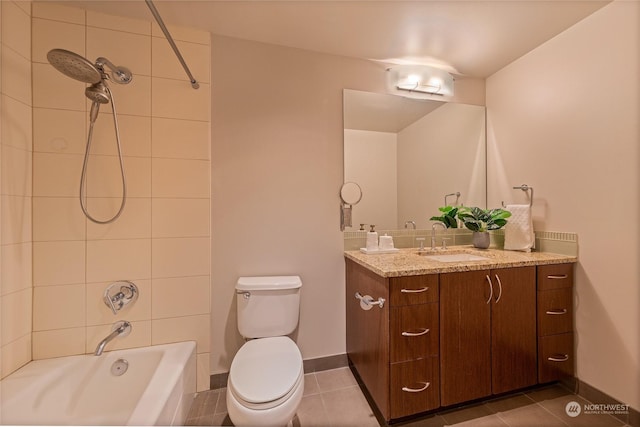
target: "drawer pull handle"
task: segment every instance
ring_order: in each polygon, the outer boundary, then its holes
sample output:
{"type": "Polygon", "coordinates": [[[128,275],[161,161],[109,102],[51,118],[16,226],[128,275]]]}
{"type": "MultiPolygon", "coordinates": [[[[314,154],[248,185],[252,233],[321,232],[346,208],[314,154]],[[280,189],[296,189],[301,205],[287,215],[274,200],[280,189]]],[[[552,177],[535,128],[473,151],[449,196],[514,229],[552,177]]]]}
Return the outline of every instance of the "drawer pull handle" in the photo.
{"type": "Polygon", "coordinates": [[[421,336],[427,334],[430,330],[431,329],[420,328],[422,329],[421,332],[402,332],[401,335],[407,337],[412,337],[421,336]]]}
{"type": "Polygon", "coordinates": [[[550,279],[564,279],[568,278],[568,276],[567,274],[564,274],[560,275],[548,275],[547,278],[550,279]]]}
{"type": "Polygon", "coordinates": [[[565,308],[561,309],[553,309],[546,311],[546,314],[549,315],[563,315],[567,313],[567,309],[565,308]]]}
{"type": "Polygon", "coordinates": [[[419,293],[427,291],[430,288],[428,287],[422,287],[424,288],[416,289],[401,289],[401,293],[419,293]]]}
{"type": "Polygon", "coordinates": [[[424,384],[424,386],[418,389],[411,388],[407,387],[403,387],[401,391],[413,393],[418,393],[426,390],[430,385],[430,383],[428,382],[421,382],[419,383],[424,384]]]}
{"type": "Polygon", "coordinates": [[[569,358],[568,354],[561,355],[557,354],[559,355],[555,355],[548,357],[548,360],[552,362],[563,362],[568,360],[569,358]]]}
{"type": "Polygon", "coordinates": [[[491,302],[493,295],[493,287],[491,279],[488,274],[487,276],[486,274],[486,278],[488,282],[490,290],[490,294],[488,299],[485,304],[489,304],[491,302]]]}

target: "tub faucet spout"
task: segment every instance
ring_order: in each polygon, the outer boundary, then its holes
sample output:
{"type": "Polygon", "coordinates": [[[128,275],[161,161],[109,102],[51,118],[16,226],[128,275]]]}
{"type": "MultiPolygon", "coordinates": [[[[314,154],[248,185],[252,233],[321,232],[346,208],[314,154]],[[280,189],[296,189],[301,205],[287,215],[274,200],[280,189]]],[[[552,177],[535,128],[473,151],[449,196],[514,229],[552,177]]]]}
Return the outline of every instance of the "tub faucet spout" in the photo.
{"type": "Polygon", "coordinates": [[[94,355],[99,356],[103,353],[104,349],[108,343],[114,339],[119,336],[124,336],[128,335],[131,331],[132,327],[131,323],[127,321],[123,321],[114,324],[114,328],[112,332],[101,341],[96,348],[94,355]]]}

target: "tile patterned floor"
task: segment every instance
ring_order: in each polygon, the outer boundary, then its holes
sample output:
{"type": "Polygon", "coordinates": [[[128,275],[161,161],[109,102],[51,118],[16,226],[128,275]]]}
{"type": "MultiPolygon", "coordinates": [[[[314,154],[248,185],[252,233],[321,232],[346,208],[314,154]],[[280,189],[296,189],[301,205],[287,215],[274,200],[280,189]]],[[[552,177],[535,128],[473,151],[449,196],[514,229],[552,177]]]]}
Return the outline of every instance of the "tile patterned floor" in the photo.
{"type": "MultiPolygon", "coordinates": [[[[445,411],[424,418],[394,425],[406,427],[442,427],[446,426],[467,427],[604,427],[625,426],[623,422],[609,415],[591,415],[581,414],[574,418],[568,416],[564,410],[567,403],[573,401],[583,404],[588,402],[564,388],[556,385],[452,410],[445,411]]],[[[379,424],[349,368],[338,369],[306,374],[304,395],[297,414],[293,421],[293,427],[377,427],[379,424]]],[[[186,425],[232,426],[226,410],[226,388],[198,393],[186,421],[186,425]]]]}

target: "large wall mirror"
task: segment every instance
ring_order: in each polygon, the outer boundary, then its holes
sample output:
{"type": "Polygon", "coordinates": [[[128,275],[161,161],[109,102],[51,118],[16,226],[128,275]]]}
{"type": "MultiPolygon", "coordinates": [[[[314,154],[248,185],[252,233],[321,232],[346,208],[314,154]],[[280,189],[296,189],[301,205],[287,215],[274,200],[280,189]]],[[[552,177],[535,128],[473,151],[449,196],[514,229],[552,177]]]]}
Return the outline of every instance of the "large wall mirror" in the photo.
{"type": "Polygon", "coordinates": [[[431,100],[418,100],[394,95],[365,92],[345,89],[343,94],[344,110],[344,180],[358,183],[362,189],[362,200],[353,211],[353,230],[357,230],[360,223],[375,224],[378,230],[403,228],[406,221],[414,221],[419,229],[431,226],[430,217],[438,214],[438,207],[444,205],[445,195],[459,193],[459,197],[454,195],[447,198],[449,204],[486,207],[486,152],[485,107],[431,100]]]}

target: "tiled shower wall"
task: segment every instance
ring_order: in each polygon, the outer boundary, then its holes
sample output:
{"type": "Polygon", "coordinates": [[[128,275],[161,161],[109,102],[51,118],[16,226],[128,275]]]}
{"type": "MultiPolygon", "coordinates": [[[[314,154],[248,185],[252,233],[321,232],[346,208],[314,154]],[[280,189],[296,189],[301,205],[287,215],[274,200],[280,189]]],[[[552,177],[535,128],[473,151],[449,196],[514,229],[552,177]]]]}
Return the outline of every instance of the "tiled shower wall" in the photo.
{"type": "MultiPolygon", "coordinates": [[[[206,32],[170,27],[171,32],[200,85],[199,91],[192,89],[177,59],[158,27],[150,21],[133,20],[47,3],[32,3],[33,110],[33,359],[38,359],[93,352],[98,342],[109,333],[114,322],[123,319],[132,321],[132,335],[112,342],[106,349],[138,347],[187,340],[197,341],[198,390],[207,389],[209,381],[210,302],[210,36],[206,32]],[[65,48],[93,61],[101,56],[130,69],[134,76],[130,85],[110,85],[115,96],[121,135],[128,196],[123,215],[110,225],[98,225],[86,219],[80,209],[78,198],[79,184],[88,128],[89,101],[84,96],[85,85],[58,72],[47,62],[46,55],[51,48],[65,48]],[[139,286],[140,298],[115,317],[102,301],[103,292],[110,283],[119,280],[131,280],[139,286]]],[[[87,180],[88,207],[93,216],[103,220],[116,212],[120,202],[121,186],[112,117],[109,105],[103,105],[96,124],[87,180]]]]}
{"type": "Polygon", "coordinates": [[[0,62],[0,90],[1,94],[0,109],[1,182],[0,237],[1,264],[0,269],[0,336],[1,345],[0,355],[1,377],[4,377],[31,360],[32,302],[31,241],[32,149],[32,114],[31,65],[31,7],[30,2],[1,1],[0,62]]]}

